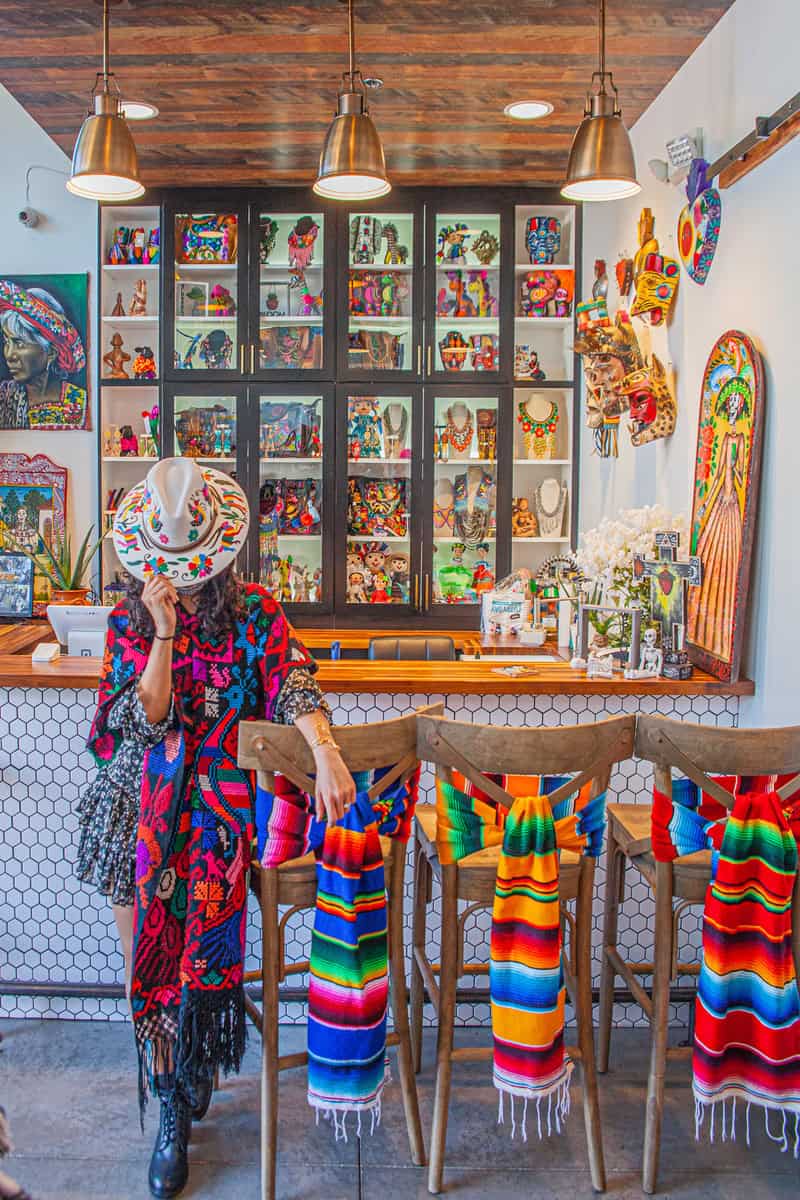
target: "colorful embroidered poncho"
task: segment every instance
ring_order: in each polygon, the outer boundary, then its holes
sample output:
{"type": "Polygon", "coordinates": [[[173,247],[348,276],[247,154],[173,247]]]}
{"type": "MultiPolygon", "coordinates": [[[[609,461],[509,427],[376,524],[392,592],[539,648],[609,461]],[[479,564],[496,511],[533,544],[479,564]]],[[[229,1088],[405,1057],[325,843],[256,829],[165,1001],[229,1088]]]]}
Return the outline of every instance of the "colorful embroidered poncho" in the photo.
{"type": "Polygon", "coordinates": [[[361,1113],[370,1111],[374,1123],[380,1120],[382,1090],[388,1077],[386,1062],[386,1025],[388,998],[387,908],[381,836],[408,840],[416,801],[419,772],[417,767],[408,782],[395,782],[374,798],[368,791],[370,780],[367,773],[356,773],[357,801],[334,827],[316,819],[309,796],[278,775],[275,795],[257,785],[256,804],[259,857],[264,868],[272,868],[313,851],[317,857],[317,904],[311,946],[308,1027],[308,1099],[311,1106],[332,1116],[338,1137],[346,1137],[346,1114],[355,1111],[361,1133],[361,1113]]]}
{"type": "Polygon", "coordinates": [[[590,783],[552,807],[547,797],[569,782],[568,777],[524,776],[506,778],[505,788],[517,797],[508,811],[492,801],[457,774],[453,785],[437,778],[437,848],[442,865],[454,864],[483,848],[500,846],[490,946],[490,983],[494,1054],[494,1083],[500,1094],[500,1121],[503,1117],[503,1093],[511,1095],[512,1137],[515,1129],[514,1096],[523,1098],[522,1132],[525,1139],[527,1100],[536,1101],[538,1131],[542,1137],[542,1101],[547,1100],[547,1133],[559,1128],[569,1106],[568,1084],[573,1065],[565,1055],[563,1040],[565,997],[559,900],[559,854],[565,849],[595,857],[600,854],[605,826],[605,793],[590,800],[590,783]]]}
{"type": "MultiPolygon", "coordinates": [[[[198,619],[179,608],[173,656],[174,727],[145,756],[136,858],[136,895],[134,907],[134,958],[131,1001],[140,1068],[140,1099],[142,1106],[157,1074],[172,1077],[190,1093],[203,1073],[238,1069],[245,1044],[243,976],[248,872],[254,834],[254,799],[250,776],[237,767],[238,721],[248,718],[270,718],[287,674],[296,667],[315,670],[314,662],[295,637],[280,607],[258,586],[244,589],[244,614],[221,644],[208,644],[200,636],[198,619]]],[[[98,707],[88,742],[99,766],[111,761],[119,749],[122,734],[108,726],[109,711],[122,689],[133,686],[147,663],[150,641],[131,632],[126,606],[120,604],[110,616],[98,707]]]]}
{"type": "Polygon", "coordinates": [[[652,822],[652,841],[655,858],[665,862],[702,849],[712,849],[712,877],[706,896],[703,925],[703,958],[697,993],[693,1074],[697,1136],[709,1111],[709,1131],[713,1141],[716,1107],[721,1104],[721,1134],[735,1136],[736,1100],[746,1104],[748,1145],[750,1105],[764,1107],[767,1133],[787,1151],[792,1141],[795,1158],[800,1152],[800,1001],[792,949],[792,897],[797,881],[800,832],[800,797],[785,803],[777,793],[775,777],[716,779],[734,798],[731,813],[687,779],[674,780],[672,800],[655,789],[652,822]],[[781,1123],[776,1133],[769,1127],[769,1110],[777,1110],[781,1123]],[[794,1116],[793,1129],[787,1128],[787,1119],[794,1116]]]}

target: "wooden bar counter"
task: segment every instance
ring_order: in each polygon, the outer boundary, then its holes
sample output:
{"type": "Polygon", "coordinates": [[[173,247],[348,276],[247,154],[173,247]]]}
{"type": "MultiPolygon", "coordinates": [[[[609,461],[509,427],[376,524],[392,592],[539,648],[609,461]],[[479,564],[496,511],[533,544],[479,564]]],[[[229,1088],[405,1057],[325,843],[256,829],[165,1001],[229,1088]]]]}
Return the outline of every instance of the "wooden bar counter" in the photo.
{"type": "MultiPolygon", "coordinates": [[[[735,684],[725,684],[698,669],[689,681],[674,681],[658,678],[628,681],[620,674],[611,679],[587,679],[585,670],[574,670],[563,659],[555,657],[546,662],[535,659],[529,664],[497,665],[490,656],[473,661],[430,662],[372,661],[360,659],[319,662],[317,678],[323,690],[335,694],[540,695],[564,695],[746,696],[754,693],[753,681],[741,680],[735,684]]],[[[52,688],[93,689],[97,687],[100,670],[100,659],[62,657],[53,663],[37,664],[31,662],[29,654],[0,655],[0,688],[52,688]]]]}

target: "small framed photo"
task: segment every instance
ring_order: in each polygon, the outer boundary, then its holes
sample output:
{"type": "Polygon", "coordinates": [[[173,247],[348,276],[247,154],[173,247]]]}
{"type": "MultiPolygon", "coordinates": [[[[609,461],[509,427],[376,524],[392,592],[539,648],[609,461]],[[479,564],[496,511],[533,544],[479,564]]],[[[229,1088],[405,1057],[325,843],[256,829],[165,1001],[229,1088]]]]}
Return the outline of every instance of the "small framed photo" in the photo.
{"type": "Polygon", "coordinates": [[[33,582],[34,564],[26,555],[4,551],[0,551],[0,618],[15,620],[31,618],[33,614],[34,587],[33,582]]]}
{"type": "Polygon", "coordinates": [[[208,315],[209,293],[209,282],[190,280],[177,280],[176,285],[176,315],[183,317],[204,317],[208,315]]]}
{"type": "Polygon", "coordinates": [[[261,281],[260,288],[260,315],[264,317],[286,317],[290,315],[290,281],[276,280],[261,281]]]}

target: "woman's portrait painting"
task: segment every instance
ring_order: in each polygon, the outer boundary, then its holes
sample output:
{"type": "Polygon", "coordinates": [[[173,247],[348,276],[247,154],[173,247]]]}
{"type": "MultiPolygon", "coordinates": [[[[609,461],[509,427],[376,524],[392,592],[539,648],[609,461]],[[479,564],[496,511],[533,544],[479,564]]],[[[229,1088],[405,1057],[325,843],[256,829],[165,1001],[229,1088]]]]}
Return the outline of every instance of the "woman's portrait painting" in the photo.
{"type": "Polygon", "coordinates": [[[695,472],[690,552],[702,560],[702,585],[688,589],[688,639],[695,663],[726,681],[736,681],[739,671],[759,482],[763,417],[763,371],[760,357],[751,340],[741,332],[729,331],[721,336],[713,348],[703,376],[695,472]]]}
{"type": "Polygon", "coordinates": [[[0,429],[79,430],[88,428],[87,353],[88,274],[0,276],[0,429]]]}

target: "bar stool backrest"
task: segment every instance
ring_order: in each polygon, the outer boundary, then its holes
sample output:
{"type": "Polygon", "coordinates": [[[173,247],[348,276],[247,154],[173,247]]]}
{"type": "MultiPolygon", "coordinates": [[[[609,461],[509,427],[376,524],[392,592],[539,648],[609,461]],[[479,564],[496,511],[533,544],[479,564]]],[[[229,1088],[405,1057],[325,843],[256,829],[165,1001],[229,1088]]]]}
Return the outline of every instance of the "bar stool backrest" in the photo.
{"type": "MultiPolygon", "coordinates": [[[[417,749],[417,713],[382,722],[332,727],[332,734],[340,749],[343,760],[352,774],[388,767],[393,768],[370,788],[370,798],[374,799],[394,782],[408,779],[418,764],[417,749]]],[[[274,774],[279,773],[295,784],[300,790],[314,796],[315,790],[313,754],[303,736],[295,727],[263,721],[247,721],[240,724],[239,733],[238,766],[259,772],[259,784],[274,792],[274,774]]],[[[442,704],[419,710],[425,712],[442,712],[442,704]]]]}
{"type": "Polygon", "coordinates": [[[583,726],[536,729],[479,725],[420,714],[417,721],[419,758],[434,765],[439,776],[451,782],[455,769],[498,804],[508,809],[514,802],[514,796],[485,776],[490,775],[562,775],[575,773],[569,781],[547,796],[552,807],[592,781],[591,797],[595,797],[605,790],[612,766],[632,755],[635,732],[635,718],[631,716],[618,717],[583,726]]]}
{"type": "Polygon", "coordinates": [[[672,768],[676,768],[728,809],[732,808],[735,797],[709,774],[737,776],[771,775],[793,776],[776,789],[782,800],[788,800],[800,787],[800,727],[749,729],[708,728],[662,717],[643,715],[637,719],[635,754],[655,765],[655,783],[661,792],[671,797],[672,768]]]}

